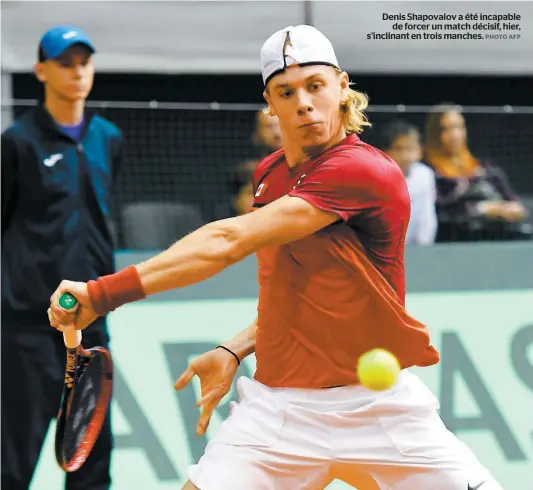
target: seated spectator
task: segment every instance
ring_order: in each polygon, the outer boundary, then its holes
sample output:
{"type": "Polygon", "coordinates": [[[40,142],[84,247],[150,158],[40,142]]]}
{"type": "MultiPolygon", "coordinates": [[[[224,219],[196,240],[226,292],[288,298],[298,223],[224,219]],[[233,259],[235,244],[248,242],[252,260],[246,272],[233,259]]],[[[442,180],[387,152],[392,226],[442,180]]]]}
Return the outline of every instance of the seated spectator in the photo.
{"type": "Polygon", "coordinates": [[[397,162],[405,175],[411,200],[411,216],[406,236],[406,244],[425,245],[434,243],[437,231],[437,219],[435,203],[436,197],[435,176],[433,170],[421,162],[422,154],[421,135],[416,127],[404,121],[398,120],[390,122],[383,133],[384,139],[384,150],[391,158],[397,162]]]}
{"type": "Polygon", "coordinates": [[[278,117],[269,115],[262,111],[258,111],[256,117],[256,124],[253,136],[253,141],[259,152],[258,157],[263,158],[275,151],[279,150],[282,147],[281,134],[278,117]]]}
{"type": "Polygon", "coordinates": [[[267,114],[261,110],[256,113],[256,122],[252,137],[255,148],[254,155],[255,153],[256,159],[245,161],[230,171],[227,180],[227,186],[226,200],[229,192],[229,200],[217,206],[217,219],[225,218],[247,213],[252,209],[253,203],[253,193],[252,184],[253,172],[262,159],[277,150],[281,148],[281,134],[278,117],[267,114]]]}
{"type": "Polygon", "coordinates": [[[426,126],[425,159],[435,171],[437,186],[437,208],[439,223],[438,241],[460,241],[526,239],[531,238],[531,226],[524,221],[527,216],[527,211],[511,188],[503,171],[488,161],[481,161],[472,155],[467,144],[467,132],[464,119],[459,107],[451,104],[443,104],[434,108],[428,116],[426,126]]]}
{"type": "Polygon", "coordinates": [[[230,181],[231,206],[232,210],[232,216],[246,214],[252,210],[254,197],[253,192],[252,180],[255,169],[260,161],[258,160],[250,160],[237,167],[231,176],[230,181]]]}

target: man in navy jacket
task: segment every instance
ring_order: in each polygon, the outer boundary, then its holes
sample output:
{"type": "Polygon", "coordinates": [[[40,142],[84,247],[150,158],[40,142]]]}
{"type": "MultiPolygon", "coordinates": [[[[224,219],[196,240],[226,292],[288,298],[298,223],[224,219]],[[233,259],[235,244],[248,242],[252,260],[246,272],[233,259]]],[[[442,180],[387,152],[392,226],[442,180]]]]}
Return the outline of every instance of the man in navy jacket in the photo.
{"type": "MultiPolygon", "coordinates": [[[[75,26],[59,26],[48,31],[41,40],[35,74],[44,87],[44,104],[26,113],[2,134],[2,350],[1,354],[2,412],[2,487],[11,490],[28,490],[50,422],[58,412],[63,382],[65,351],[61,335],[51,332],[47,316],[50,296],[63,277],[83,282],[113,272],[113,243],[109,220],[113,201],[112,188],[117,173],[121,150],[121,132],[114,124],[85,109],[85,101],[92,87],[94,74],[92,56],[95,50],[85,33],[75,26]]],[[[104,490],[110,487],[109,465],[113,442],[108,418],[89,458],[81,469],[66,476],[66,490],[104,490]]],[[[84,337],[84,346],[109,345],[105,318],[101,318],[84,337]]]]}

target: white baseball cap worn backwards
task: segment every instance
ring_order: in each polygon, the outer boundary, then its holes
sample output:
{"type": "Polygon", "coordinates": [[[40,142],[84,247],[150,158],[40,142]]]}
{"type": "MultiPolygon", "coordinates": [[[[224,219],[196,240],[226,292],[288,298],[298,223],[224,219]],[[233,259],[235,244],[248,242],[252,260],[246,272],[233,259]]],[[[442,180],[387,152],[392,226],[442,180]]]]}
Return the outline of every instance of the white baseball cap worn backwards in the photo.
{"type": "Polygon", "coordinates": [[[320,64],[340,68],[332,44],[327,37],[314,27],[306,25],[298,26],[290,26],[278,31],[268,38],[261,49],[262,74],[265,87],[272,77],[284,71],[288,66],[295,65],[302,66],[320,64]]]}

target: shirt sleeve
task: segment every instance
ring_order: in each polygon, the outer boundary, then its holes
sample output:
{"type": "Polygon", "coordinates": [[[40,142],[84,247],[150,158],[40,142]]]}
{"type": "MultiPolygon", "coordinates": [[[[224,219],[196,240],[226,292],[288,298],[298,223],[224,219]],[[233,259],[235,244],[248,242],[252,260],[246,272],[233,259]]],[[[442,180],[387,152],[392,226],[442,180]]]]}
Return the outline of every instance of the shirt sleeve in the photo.
{"type": "Polygon", "coordinates": [[[329,160],[322,163],[308,174],[302,175],[298,182],[288,194],[289,196],[302,198],[319,209],[337,214],[343,221],[347,221],[363,212],[382,205],[383,185],[379,178],[379,172],[371,162],[359,161],[355,155],[341,155],[332,156],[329,160]]]}
{"type": "Polygon", "coordinates": [[[9,130],[1,134],[1,158],[2,200],[2,235],[9,225],[16,205],[16,195],[18,167],[18,159],[16,145],[14,138],[9,130]]]}

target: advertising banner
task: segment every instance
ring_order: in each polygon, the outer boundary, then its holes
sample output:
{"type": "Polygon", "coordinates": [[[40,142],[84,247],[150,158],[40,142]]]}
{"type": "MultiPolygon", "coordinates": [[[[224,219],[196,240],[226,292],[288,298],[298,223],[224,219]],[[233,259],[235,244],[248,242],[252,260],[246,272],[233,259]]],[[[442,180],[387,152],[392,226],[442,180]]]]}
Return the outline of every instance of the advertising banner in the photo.
{"type": "MultiPolygon", "coordinates": [[[[186,480],[188,467],[200,457],[207,442],[215,433],[228,412],[229,395],[215,413],[206,437],[196,437],[195,426],[199,413],[195,405],[199,392],[199,382],[179,393],[173,390],[173,384],[192,358],[229,338],[252,322],[256,314],[256,301],[251,299],[144,302],[122,307],[110,316],[110,330],[116,367],[115,398],[112,413],[116,442],[113,464],[114,490],[150,490],[179,489],[186,480]]],[[[533,290],[508,291],[416,293],[408,296],[408,310],[429,326],[434,343],[441,352],[441,362],[435,367],[413,369],[438,397],[441,404],[441,415],[449,429],[456,433],[494,474],[505,488],[533,489],[533,290]]],[[[53,449],[53,430],[50,430],[31,490],[50,490],[62,488],[63,475],[55,463],[53,449]]],[[[253,376],[255,359],[251,356],[242,363],[238,375],[253,376]]],[[[333,482],[327,490],[340,490],[350,488],[342,482],[333,482]]]]}

